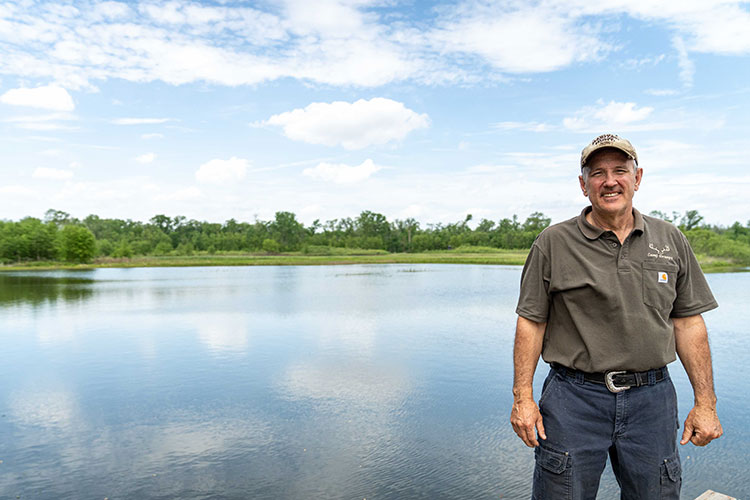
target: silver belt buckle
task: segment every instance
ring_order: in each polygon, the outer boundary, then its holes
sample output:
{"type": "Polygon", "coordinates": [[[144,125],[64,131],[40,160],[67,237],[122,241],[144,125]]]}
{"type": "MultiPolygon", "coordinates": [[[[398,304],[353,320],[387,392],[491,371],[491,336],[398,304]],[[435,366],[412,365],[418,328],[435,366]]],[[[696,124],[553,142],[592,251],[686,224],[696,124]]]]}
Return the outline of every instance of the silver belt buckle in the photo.
{"type": "Polygon", "coordinates": [[[626,390],[630,388],[630,386],[626,386],[620,387],[614,385],[613,378],[616,375],[627,373],[626,371],[610,371],[605,373],[605,384],[608,390],[613,393],[618,393],[626,390]]]}

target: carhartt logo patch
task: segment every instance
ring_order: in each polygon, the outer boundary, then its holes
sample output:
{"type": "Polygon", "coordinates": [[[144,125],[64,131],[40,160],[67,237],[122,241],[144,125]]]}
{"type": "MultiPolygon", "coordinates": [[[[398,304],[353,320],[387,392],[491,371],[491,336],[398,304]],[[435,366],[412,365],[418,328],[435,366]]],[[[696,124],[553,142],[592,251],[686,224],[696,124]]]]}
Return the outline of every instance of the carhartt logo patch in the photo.
{"type": "Polygon", "coordinates": [[[661,283],[668,283],[668,274],[665,272],[659,272],[658,277],[658,282],[661,283]]]}

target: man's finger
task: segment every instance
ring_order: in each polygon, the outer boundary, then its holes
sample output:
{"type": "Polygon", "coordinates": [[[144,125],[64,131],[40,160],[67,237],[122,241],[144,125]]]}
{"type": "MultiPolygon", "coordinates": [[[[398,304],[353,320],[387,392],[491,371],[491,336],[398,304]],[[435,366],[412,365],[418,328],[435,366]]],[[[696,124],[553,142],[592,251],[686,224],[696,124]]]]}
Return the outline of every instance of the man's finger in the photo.
{"type": "Polygon", "coordinates": [[[543,423],[542,417],[541,416],[537,419],[536,423],[536,427],[538,434],[541,439],[545,440],[547,439],[543,423]]]}
{"type": "Polygon", "coordinates": [[[704,446],[709,443],[708,442],[703,435],[699,433],[695,433],[690,440],[695,446],[704,446]]]}
{"type": "Polygon", "coordinates": [[[691,441],[691,440],[693,433],[693,426],[686,421],[685,424],[684,429],[680,443],[682,445],[684,445],[691,441]]]}
{"type": "Polygon", "coordinates": [[[525,444],[530,447],[534,447],[538,446],[538,444],[533,426],[531,427],[526,429],[526,439],[524,439],[525,444]]]}

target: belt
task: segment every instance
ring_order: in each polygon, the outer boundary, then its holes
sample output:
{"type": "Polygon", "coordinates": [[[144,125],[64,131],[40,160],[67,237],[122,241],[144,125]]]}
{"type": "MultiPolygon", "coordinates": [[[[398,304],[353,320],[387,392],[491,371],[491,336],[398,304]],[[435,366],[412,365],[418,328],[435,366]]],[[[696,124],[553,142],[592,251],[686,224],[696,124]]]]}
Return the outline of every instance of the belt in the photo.
{"type": "Polygon", "coordinates": [[[552,367],[564,372],[567,376],[576,377],[581,373],[585,381],[601,384],[605,385],[609,391],[615,393],[624,391],[632,387],[637,387],[645,385],[649,385],[649,374],[653,371],[655,383],[664,380],[667,376],[667,371],[666,367],[640,372],[618,371],[613,371],[594,373],[584,372],[572,369],[553,362],[552,367]]]}

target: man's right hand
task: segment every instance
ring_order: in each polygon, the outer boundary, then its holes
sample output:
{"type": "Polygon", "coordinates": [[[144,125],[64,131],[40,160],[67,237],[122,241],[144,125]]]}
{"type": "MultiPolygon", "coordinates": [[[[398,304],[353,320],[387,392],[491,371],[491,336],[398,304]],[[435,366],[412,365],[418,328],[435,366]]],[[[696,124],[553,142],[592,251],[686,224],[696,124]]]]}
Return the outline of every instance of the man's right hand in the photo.
{"type": "Polygon", "coordinates": [[[510,419],[513,428],[516,433],[528,447],[535,447],[539,445],[536,435],[537,431],[540,438],[546,440],[546,436],[544,428],[542,416],[536,403],[531,399],[523,399],[514,401],[510,419]]]}

